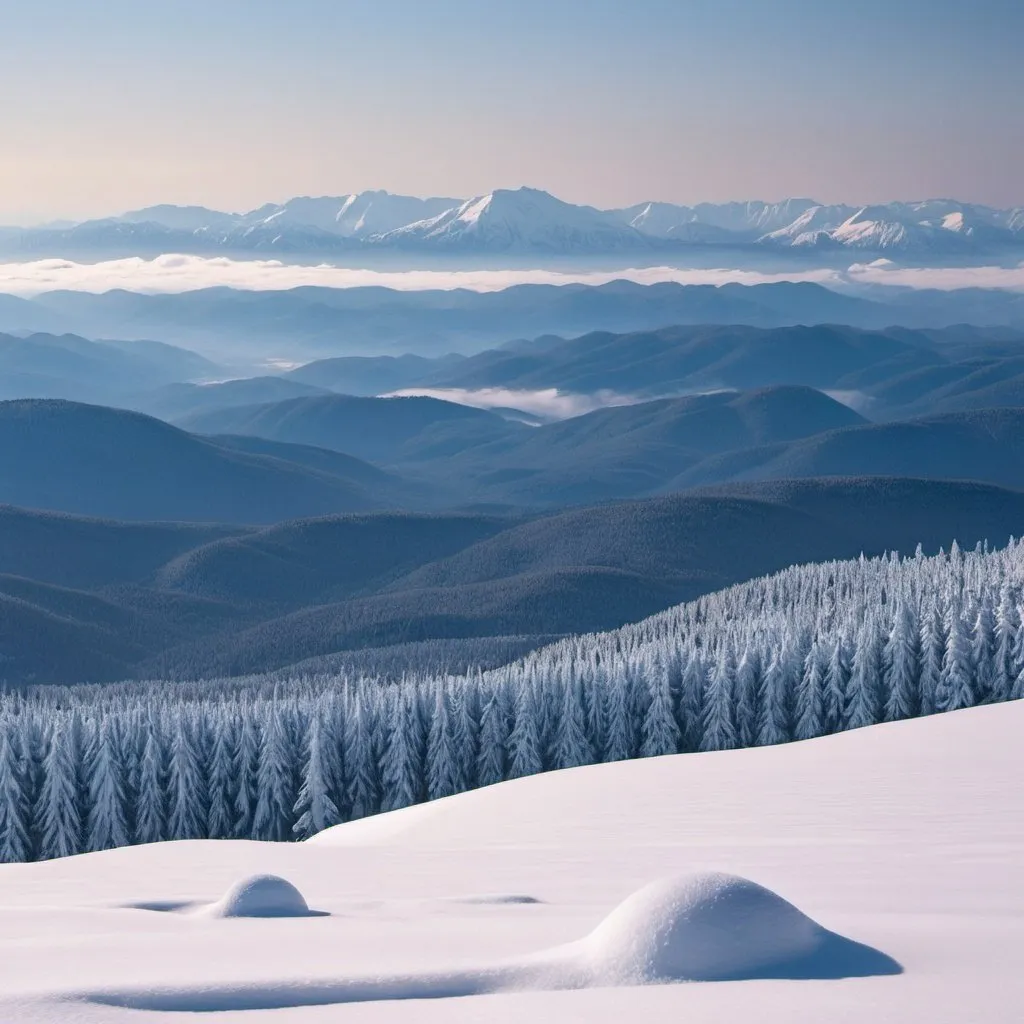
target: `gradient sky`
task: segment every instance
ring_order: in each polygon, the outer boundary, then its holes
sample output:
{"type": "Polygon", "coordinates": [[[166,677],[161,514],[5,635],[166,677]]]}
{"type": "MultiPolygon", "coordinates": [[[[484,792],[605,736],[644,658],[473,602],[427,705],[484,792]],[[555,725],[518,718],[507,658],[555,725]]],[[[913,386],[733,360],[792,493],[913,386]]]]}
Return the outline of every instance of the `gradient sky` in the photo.
{"type": "Polygon", "coordinates": [[[0,223],[101,215],[165,200],[239,210],[298,194],[337,194],[370,188],[460,197],[528,183],[574,201],[610,207],[650,199],[687,202],[808,195],[823,201],[865,202],[947,196],[1004,206],[1024,204],[1024,0],[294,0],[52,1],[0,0],[0,74],[6,88],[0,111],[0,223]]]}

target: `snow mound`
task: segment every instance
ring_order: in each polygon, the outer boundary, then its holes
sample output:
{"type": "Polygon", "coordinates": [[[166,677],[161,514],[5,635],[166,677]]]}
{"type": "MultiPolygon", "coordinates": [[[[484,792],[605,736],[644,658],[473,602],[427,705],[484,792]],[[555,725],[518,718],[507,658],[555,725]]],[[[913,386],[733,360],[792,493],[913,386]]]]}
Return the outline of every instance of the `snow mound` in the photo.
{"type": "Polygon", "coordinates": [[[672,981],[714,981],[776,977],[799,978],[845,977],[900,972],[900,967],[886,955],[828,931],[776,893],[748,879],[726,873],[712,872],[663,879],[640,889],[615,908],[581,944],[581,955],[599,983],[620,985],[672,981]]]}
{"type": "Polygon", "coordinates": [[[218,902],[208,908],[209,916],[224,918],[269,918],[304,917],[312,915],[303,895],[294,885],[283,878],[268,874],[247,877],[235,883],[218,902]]]}

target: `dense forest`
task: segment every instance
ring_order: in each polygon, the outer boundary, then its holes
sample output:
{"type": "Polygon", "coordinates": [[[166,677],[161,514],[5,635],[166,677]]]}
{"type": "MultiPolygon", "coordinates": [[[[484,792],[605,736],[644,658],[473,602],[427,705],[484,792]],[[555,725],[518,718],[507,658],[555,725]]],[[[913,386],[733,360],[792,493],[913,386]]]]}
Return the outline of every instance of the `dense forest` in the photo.
{"type": "Polygon", "coordinates": [[[144,682],[7,692],[0,700],[0,860],[23,861],[169,839],[236,837],[283,841],[306,837],[333,824],[545,770],[645,756],[783,743],[873,724],[1024,696],[1024,543],[1012,541],[1004,550],[946,553],[822,563],[796,567],[721,591],[612,632],[573,637],[494,669],[442,676],[407,674],[398,680],[323,673],[285,680],[267,676],[194,683],[144,682]]]}

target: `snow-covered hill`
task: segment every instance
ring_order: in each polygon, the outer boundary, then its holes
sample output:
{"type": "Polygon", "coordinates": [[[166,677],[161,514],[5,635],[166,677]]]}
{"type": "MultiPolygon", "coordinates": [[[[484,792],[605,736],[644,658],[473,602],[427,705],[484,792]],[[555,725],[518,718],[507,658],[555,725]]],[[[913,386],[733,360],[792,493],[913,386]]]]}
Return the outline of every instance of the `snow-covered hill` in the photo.
{"type": "Polygon", "coordinates": [[[306,843],[182,842],[131,848],[43,863],[0,867],[0,1018],[13,1024],[164,1022],[170,1009],[205,1010],[206,1020],[243,1021],[247,1006],[271,1024],[347,1021],[488,1022],[741,1021],[853,1024],[871,1018],[895,1024],[1010,1024],[1018,1019],[1024,988],[1018,953],[1024,945],[1024,896],[1018,873],[1024,854],[1024,792],[1017,781],[1024,703],[989,706],[777,747],[657,758],[581,768],[515,781],[329,830],[306,843]],[[728,953],[740,966],[758,942],[772,951],[794,940],[789,931],[755,929],[791,920],[786,906],[756,899],[739,918],[705,907],[702,918],[662,902],[608,917],[619,902],[651,881],[707,869],[737,873],[769,888],[829,930],[869,947],[876,957],[844,980],[780,968],[775,979],[674,985],[616,971],[637,949],[658,948],[659,935],[696,940],[689,953],[728,953]],[[573,946],[604,920],[601,949],[615,954],[599,971],[579,972],[580,956],[594,952],[594,943],[573,946]],[[284,877],[302,896],[274,881],[234,884],[266,871],[284,877]],[[712,929],[726,923],[727,946],[712,929]]]}

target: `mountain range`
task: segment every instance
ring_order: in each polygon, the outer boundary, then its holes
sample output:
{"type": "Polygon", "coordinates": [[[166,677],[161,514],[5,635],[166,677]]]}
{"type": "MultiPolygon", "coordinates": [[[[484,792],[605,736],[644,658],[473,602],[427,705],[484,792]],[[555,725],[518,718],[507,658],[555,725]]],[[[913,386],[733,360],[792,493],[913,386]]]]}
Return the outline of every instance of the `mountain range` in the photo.
{"type": "MultiPolygon", "coordinates": [[[[302,671],[386,672],[467,669],[500,663],[562,635],[612,628],[699,595],[796,562],[950,544],[1001,543],[1024,523],[1024,334],[1004,327],[862,328],[824,324],[815,326],[684,325],[656,330],[537,336],[467,355],[330,358],[274,374],[226,380],[225,368],[178,346],[44,334],[0,337],[5,386],[18,398],[0,402],[0,678],[10,684],[260,672],[300,665],[302,671]]],[[[832,301],[810,286],[770,287],[764,300],[832,301]]],[[[391,301],[370,291],[363,302],[391,301]]]]}
{"type": "Polygon", "coordinates": [[[445,290],[410,291],[377,287],[332,288],[306,287],[277,291],[213,288],[170,294],[143,294],[116,289],[97,294],[79,291],[50,291],[28,299],[0,296],[0,330],[10,335],[43,334],[122,340],[150,339],[192,349],[218,364],[167,381],[264,375],[276,369],[336,356],[410,356],[402,362],[367,363],[390,375],[372,393],[399,387],[420,375],[414,357],[471,354],[512,342],[556,336],[650,331],[672,325],[781,327],[832,323],[879,330],[896,324],[915,329],[975,324],[1024,328],[1024,294],[991,289],[907,290],[880,286],[866,295],[845,294],[810,282],[779,282],[752,284],[692,285],[669,282],[645,285],[618,279],[605,284],[519,285],[497,291],[445,290]]]}
{"type": "Polygon", "coordinates": [[[603,210],[565,202],[538,188],[501,189],[471,198],[419,198],[373,191],[337,196],[299,197],[240,213],[162,204],[111,217],[54,228],[3,229],[4,249],[51,255],[95,251],[145,254],[171,252],[254,251],[333,253],[404,250],[438,254],[641,255],[720,246],[769,250],[852,250],[912,257],[968,258],[979,255],[1020,252],[1024,246],[1024,207],[1002,209],[945,199],[867,205],[818,203],[810,199],[684,205],[651,201],[620,209],[603,210]]]}

